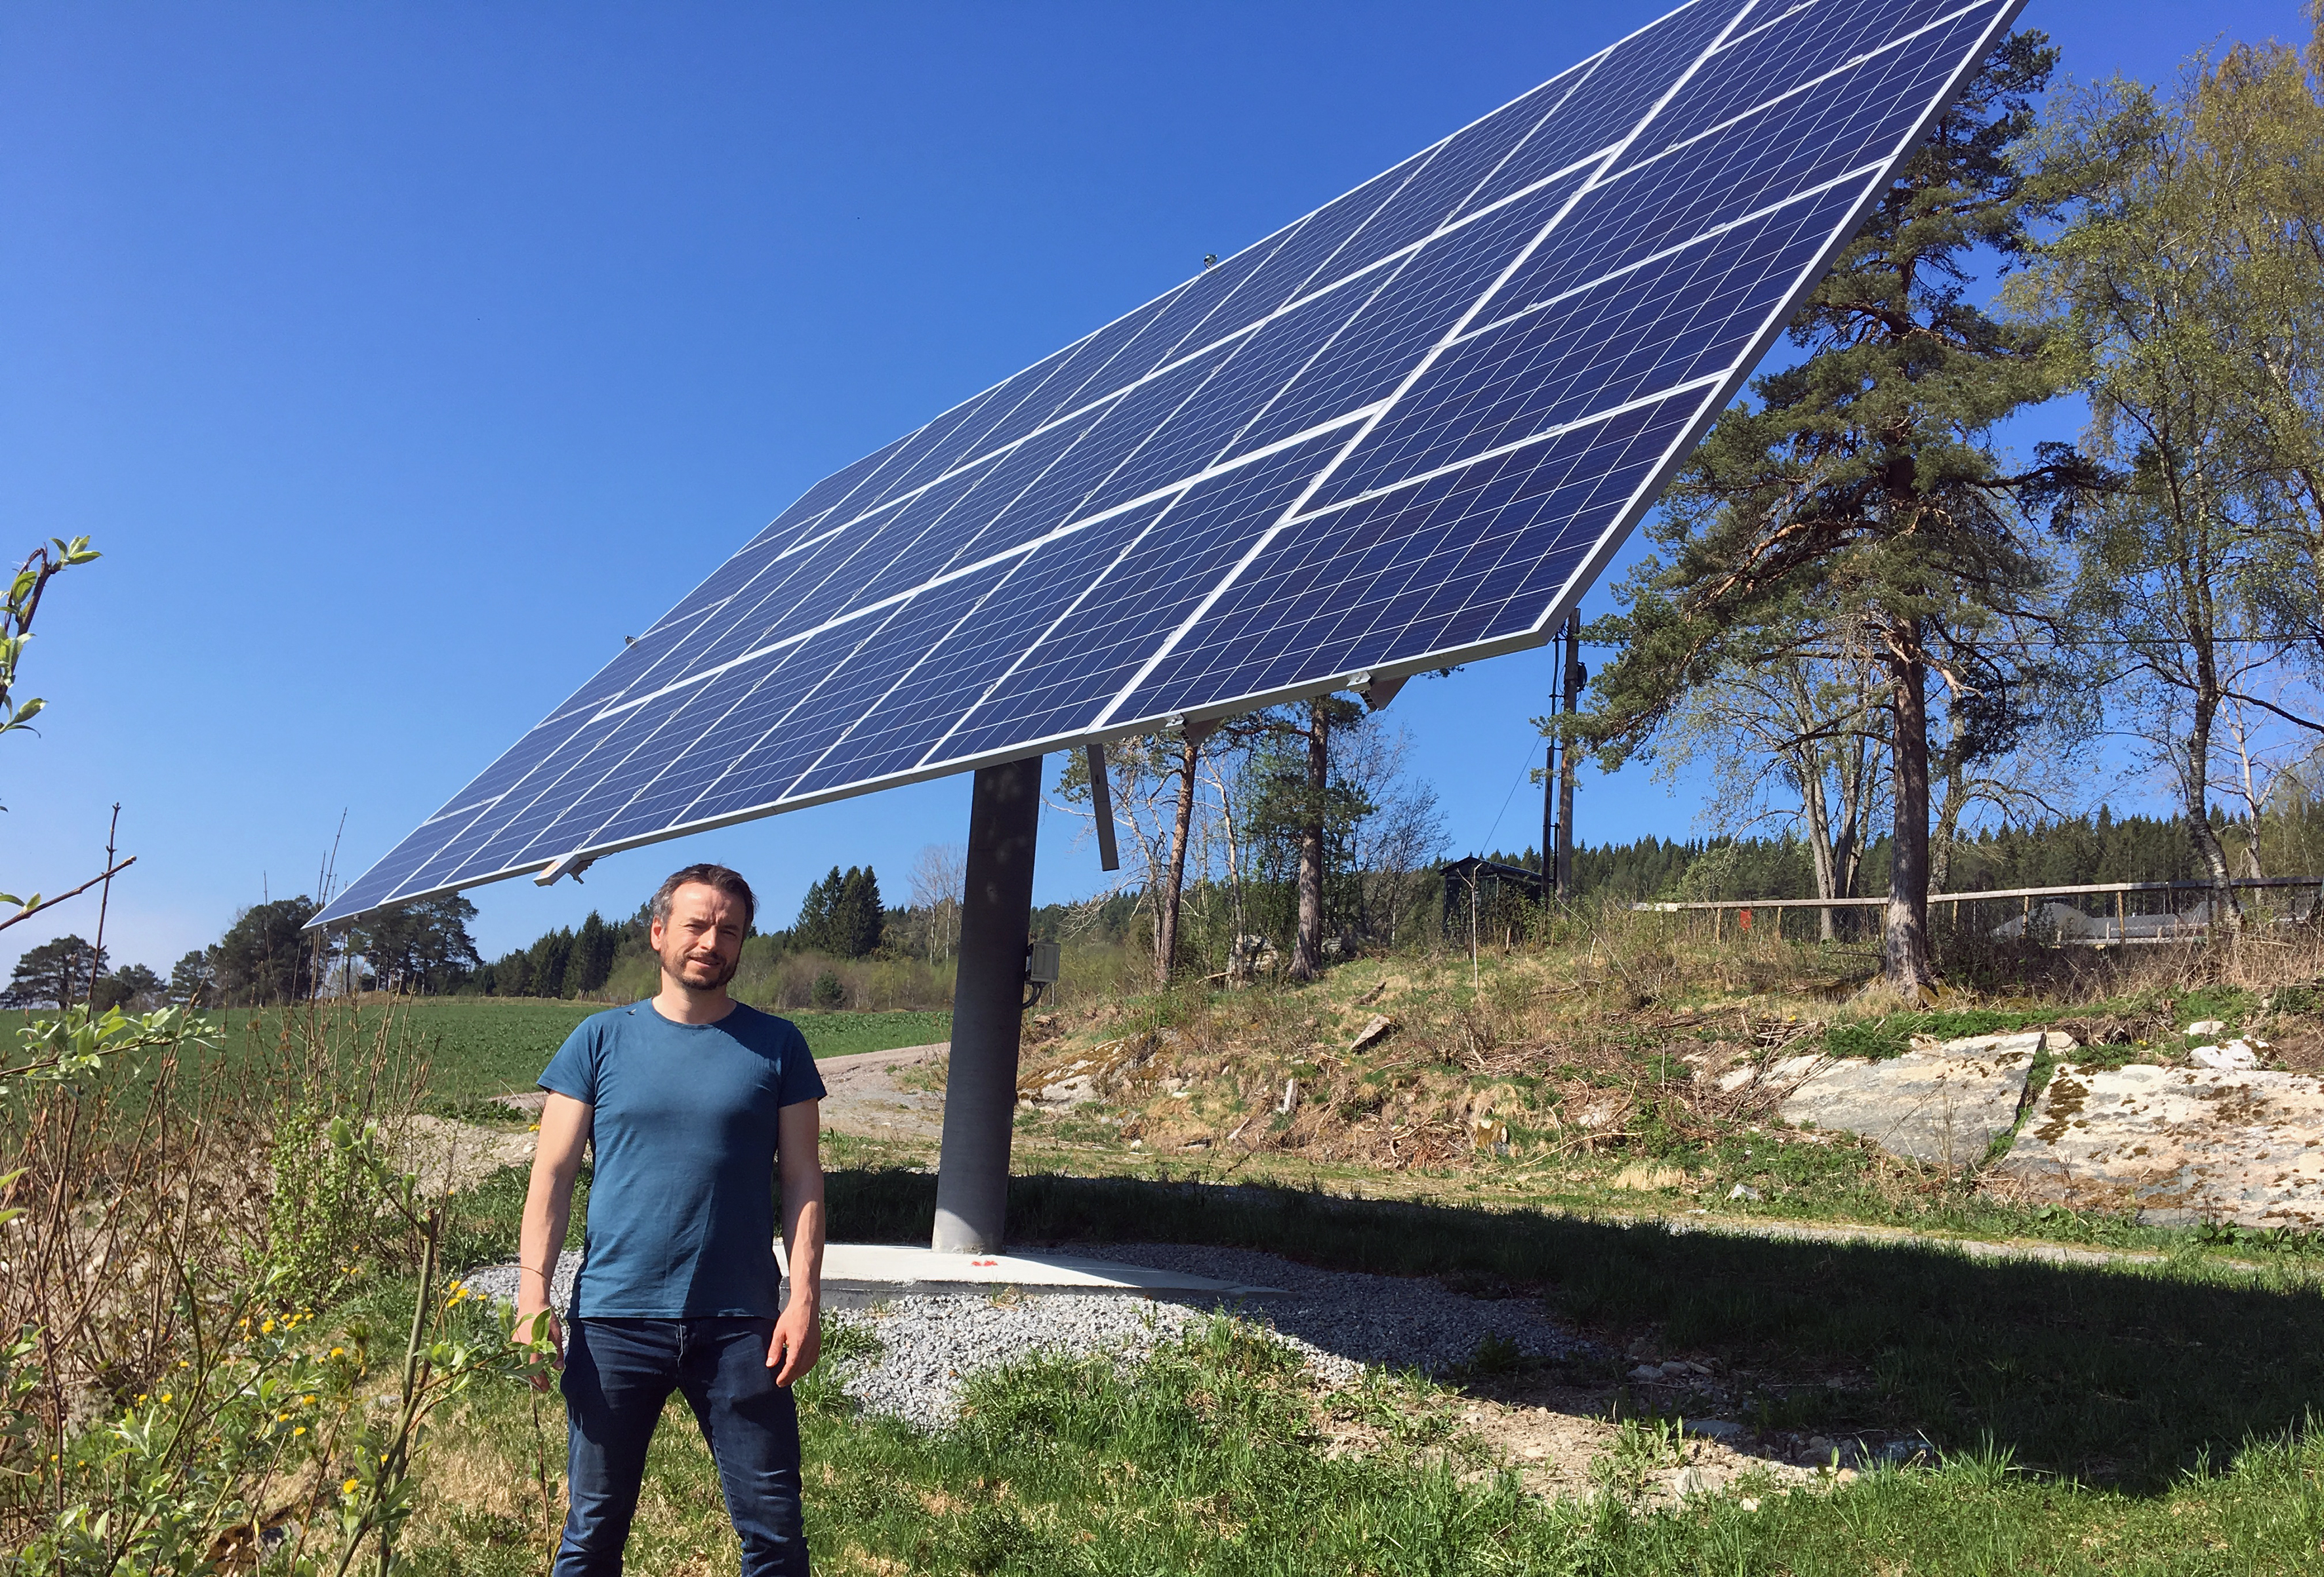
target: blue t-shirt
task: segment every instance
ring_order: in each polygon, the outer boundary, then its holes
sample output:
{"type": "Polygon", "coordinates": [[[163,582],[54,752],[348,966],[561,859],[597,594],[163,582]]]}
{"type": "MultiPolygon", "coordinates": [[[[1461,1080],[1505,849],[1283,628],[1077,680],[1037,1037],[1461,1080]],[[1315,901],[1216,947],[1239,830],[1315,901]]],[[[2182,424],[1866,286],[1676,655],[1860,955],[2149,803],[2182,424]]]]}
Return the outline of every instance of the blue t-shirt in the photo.
{"type": "Polygon", "coordinates": [[[780,1272],[773,1257],[779,1109],[825,1093],[805,1039],[791,1022],[739,1003],[715,1024],[678,1025],[644,1001],[591,1016],[575,1029],[540,1078],[541,1087],[590,1104],[595,1159],[586,1212],[584,1259],[570,1311],[576,1316],[654,1318],[778,1315],[780,1272]]]}

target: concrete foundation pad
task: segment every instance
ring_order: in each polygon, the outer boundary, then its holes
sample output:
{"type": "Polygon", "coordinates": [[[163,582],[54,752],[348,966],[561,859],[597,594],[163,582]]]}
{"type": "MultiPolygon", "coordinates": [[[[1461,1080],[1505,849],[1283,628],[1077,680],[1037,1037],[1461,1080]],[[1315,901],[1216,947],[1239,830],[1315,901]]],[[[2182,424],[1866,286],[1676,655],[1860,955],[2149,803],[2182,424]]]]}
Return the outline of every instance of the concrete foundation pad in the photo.
{"type": "Polygon", "coordinates": [[[954,1293],[990,1295],[1007,1288],[1026,1295],[1049,1294],[1151,1296],[1192,1294],[1231,1297],[1282,1290],[1097,1259],[1043,1253],[959,1254],[909,1245],[827,1244],[822,1273],[826,1300],[840,1307],[884,1296],[954,1293]]]}
{"type": "Polygon", "coordinates": [[[2324,1229],[2324,1079],[2290,1073],[2133,1065],[2112,1071],[2059,1066],[2010,1154],[1992,1170],[2035,1197],[2093,1209],[2136,1209],[2143,1221],[2169,1225],[2208,1221],[2264,1228],[2324,1229]]]}
{"type": "Polygon", "coordinates": [[[2015,1121],[2040,1035],[2007,1038],[2017,1044],[1984,1047],[1964,1054],[1947,1048],[1911,1052],[1883,1061],[1788,1059],[1764,1073],[1791,1084],[1778,1108],[1786,1122],[1858,1133],[1894,1153],[1934,1165],[1956,1167],[1980,1163],[1994,1139],[2007,1132],[2015,1121]]]}

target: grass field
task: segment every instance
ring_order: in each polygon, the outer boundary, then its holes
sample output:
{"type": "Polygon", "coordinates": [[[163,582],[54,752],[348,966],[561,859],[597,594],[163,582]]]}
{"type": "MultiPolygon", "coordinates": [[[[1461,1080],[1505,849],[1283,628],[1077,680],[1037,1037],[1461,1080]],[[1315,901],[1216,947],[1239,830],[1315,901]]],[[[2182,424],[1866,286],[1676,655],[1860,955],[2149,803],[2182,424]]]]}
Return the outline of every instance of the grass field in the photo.
{"type": "MultiPolygon", "coordinates": [[[[451,997],[406,1001],[395,1006],[395,1032],[428,1062],[429,1096],[436,1102],[460,1107],[506,1092],[530,1089],[558,1046],[584,1019],[604,1009],[603,1003],[479,997],[451,997]]],[[[949,1014],[926,1011],[790,1013],[817,1058],[942,1041],[948,1037],[949,1014]]],[[[282,1034],[281,1011],[235,1010],[219,1014],[228,1026],[227,1054],[282,1034]]],[[[367,1005],[356,1010],[366,1021],[385,1016],[389,1009],[367,1005]]]]}
{"type": "MultiPolygon", "coordinates": [[[[1784,1242],[1450,1205],[1342,1200],[1291,1189],[1034,1176],[1011,1185],[1011,1225],[1019,1241],[1157,1239],[1261,1248],[1329,1268],[1436,1277],[1472,1296],[1535,1297],[1600,1346],[1604,1358],[1489,1370],[1455,1385],[1399,1380],[1397,1406],[1441,1427],[1384,1434],[1377,1450],[1332,1452],[1317,1419],[1348,1401],[1321,1395],[1281,1349],[1218,1324],[1133,1371],[1100,1362],[1038,1361],[973,1380],[961,1423],[934,1435],[856,1414],[835,1383],[865,1336],[851,1331],[802,1394],[811,1531],[818,1568],[835,1572],[1824,1573],[2275,1573],[2324,1570],[2324,1438],[2309,1409],[2324,1388],[2324,1304],[2313,1272],[2294,1264],[2252,1273],[2194,1257],[2140,1266],[1979,1262],[1938,1246],[1784,1242]],[[1783,1428],[1915,1430],[1941,1444],[1945,1462],[1809,1491],[1752,1484],[1658,1511],[1610,1493],[1587,1504],[1526,1494],[1462,1426],[1462,1395],[1504,1399],[1541,1380],[1618,1387],[1627,1353],[1699,1356],[1746,1390],[1741,1416],[1783,1428]]],[[[409,1546],[420,1571],[493,1574],[536,1570],[546,1521],[530,1492],[537,1445],[530,1401],[494,1396],[442,1436],[448,1462],[409,1546]]],[[[654,1480],[631,1551],[632,1571],[695,1572],[733,1561],[715,1474],[691,1420],[675,1405],[654,1446],[654,1480]]],[[[881,1241],[926,1238],[935,1181],[921,1172],[838,1170],[831,1176],[832,1217],[844,1236],[881,1241]]],[[[510,1230],[517,1189],[504,1183],[473,1197],[462,1237],[477,1247],[510,1230]]],[[[1712,1416],[1702,1397],[1648,1397],[1617,1389],[1620,1416],[1712,1416]]]]}

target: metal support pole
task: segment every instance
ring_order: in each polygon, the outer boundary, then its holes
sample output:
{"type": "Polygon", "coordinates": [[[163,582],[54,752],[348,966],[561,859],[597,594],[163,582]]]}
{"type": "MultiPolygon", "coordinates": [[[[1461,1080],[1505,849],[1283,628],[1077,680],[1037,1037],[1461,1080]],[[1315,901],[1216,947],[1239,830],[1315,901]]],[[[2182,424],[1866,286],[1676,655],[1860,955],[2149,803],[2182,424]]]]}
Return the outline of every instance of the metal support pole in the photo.
{"type": "Polygon", "coordinates": [[[1003,1243],[1041,779],[1040,757],[977,770],[974,777],[933,1245],[940,1252],[994,1253],[1003,1243]]]}
{"type": "MultiPolygon", "coordinates": [[[[1563,904],[1574,897],[1573,862],[1573,805],[1576,769],[1573,749],[1569,745],[1563,754],[1557,775],[1556,844],[1554,878],[1556,899],[1563,904]]],[[[1579,614],[1570,613],[1565,626],[1563,648],[1563,711],[1569,719],[1576,713],[1585,674],[1579,658],[1579,614]]]]}

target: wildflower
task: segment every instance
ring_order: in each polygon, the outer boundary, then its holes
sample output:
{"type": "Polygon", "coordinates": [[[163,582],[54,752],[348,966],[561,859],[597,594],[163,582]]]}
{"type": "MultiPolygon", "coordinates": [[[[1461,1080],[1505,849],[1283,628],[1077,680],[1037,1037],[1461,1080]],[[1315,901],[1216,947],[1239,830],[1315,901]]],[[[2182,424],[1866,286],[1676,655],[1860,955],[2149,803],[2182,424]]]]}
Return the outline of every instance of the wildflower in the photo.
{"type": "Polygon", "coordinates": [[[263,1323],[261,1328],[262,1333],[272,1334],[276,1327],[276,1322],[270,1319],[263,1323]]]}
{"type": "Polygon", "coordinates": [[[163,1393],[160,1400],[164,1404],[170,1404],[173,1399],[173,1393],[163,1393]]]}
{"type": "Polygon", "coordinates": [[[359,1480],[351,1476],[341,1487],[342,1496],[350,1496],[354,1494],[359,1485],[359,1480]]]}
{"type": "Polygon", "coordinates": [[[292,1432],[294,1437],[305,1434],[308,1431],[307,1426],[301,1425],[295,1428],[292,1432]]]}
{"type": "Polygon", "coordinates": [[[335,1359],[343,1356],[345,1350],[341,1347],[334,1347],[330,1351],[329,1356],[335,1359]]]}

